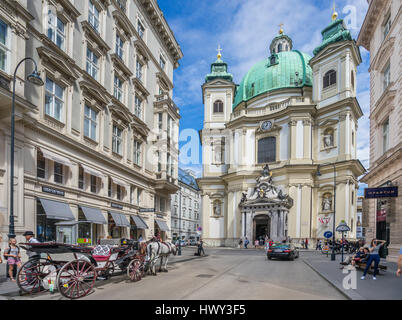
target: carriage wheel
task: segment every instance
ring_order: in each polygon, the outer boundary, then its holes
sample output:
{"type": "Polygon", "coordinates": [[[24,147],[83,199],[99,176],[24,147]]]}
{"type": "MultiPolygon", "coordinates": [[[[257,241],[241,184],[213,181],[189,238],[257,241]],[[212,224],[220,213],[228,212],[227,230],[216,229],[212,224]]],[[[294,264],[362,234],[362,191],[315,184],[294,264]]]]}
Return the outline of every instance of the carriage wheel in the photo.
{"type": "Polygon", "coordinates": [[[78,259],[70,262],[64,265],[62,269],[59,272],[57,278],[58,289],[61,294],[65,297],[71,299],[75,299],[83,297],[87,295],[92,289],[94,285],[97,275],[95,268],[91,263],[85,260],[78,259]]]}
{"type": "Polygon", "coordinates": [[[22,265],[17,274],[17,283],[20,289],[24,292],[31,294],[41,292],[47,291],[49,290],[43,287],[43,280],[58,268],[53,263],[46,259],[38,259],[29,261],[28,261],[22,265]]]}
{"type": "Polygon", "coordinates": [[[141,279],[144,275],[144,269],[143,265],[139,259],[135,259],[131,261],[127,269],[127,274],[131,281],[136,281],[134,282],[141,280],[141,279]]]}

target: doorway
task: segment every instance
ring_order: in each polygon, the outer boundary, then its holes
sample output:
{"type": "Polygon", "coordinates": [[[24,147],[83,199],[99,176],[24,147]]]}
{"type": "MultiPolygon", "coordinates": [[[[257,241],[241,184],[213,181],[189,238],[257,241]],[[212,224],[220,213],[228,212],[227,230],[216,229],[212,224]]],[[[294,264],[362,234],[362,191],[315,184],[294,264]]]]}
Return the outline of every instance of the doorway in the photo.
{"type": "Polygon", "coordinates": [[[253,240],[259,239],[261,238],[265,240],[266,235],[269,239],[270,237],[270,218],[266,215],[259,215],[254,218],[254,238],[253,240]]]}

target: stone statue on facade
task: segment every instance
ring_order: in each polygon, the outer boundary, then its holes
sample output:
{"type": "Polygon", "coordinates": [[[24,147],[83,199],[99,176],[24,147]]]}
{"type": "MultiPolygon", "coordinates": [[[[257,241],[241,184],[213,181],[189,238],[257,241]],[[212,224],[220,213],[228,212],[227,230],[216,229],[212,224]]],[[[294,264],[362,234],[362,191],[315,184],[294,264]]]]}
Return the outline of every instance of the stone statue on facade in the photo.
{"type": "Polygon", "coordinates": [[[333,133],[331,132],[327,133],[329,134],[324,135],[323,142],[324,142],[324,146],[325,148],[330,147],[334,146],[333,145],[333,133]]]}
{"type": "Polygon", "coordinates": [[[324,211],[328,211],[332,209],[332,199],[328,196],[327,196],[323,198],[322,205],[322,210],[324,211]]]}
{"type": "Polygon", "coordinates": [[[215,201],[214,204],[213,208],[214,212],[215,217],[216,216],[220,216],[221,214],[221,205],[219,201],[215,201]]]}

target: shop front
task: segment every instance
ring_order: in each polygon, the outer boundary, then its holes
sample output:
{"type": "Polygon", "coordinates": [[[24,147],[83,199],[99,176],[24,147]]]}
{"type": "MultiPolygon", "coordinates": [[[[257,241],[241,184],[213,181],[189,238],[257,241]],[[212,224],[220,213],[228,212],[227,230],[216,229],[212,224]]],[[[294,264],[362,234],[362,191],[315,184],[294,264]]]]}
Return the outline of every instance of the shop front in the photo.
{"type": "Polygon", "coordinates": [[[108,226],[109,236],[113,239],[127,238],[126,228],[131,228],[130,223],[127,219],[126,216],[120,213],[109,211],[108,214],[108,226]]]}
{"type": "Polygon", "coordinates": [[[37,198],[36,222],[36,232],[38,240],[42,242],[49,241],[55,241],[70,244],[76,244],[76,224],[72,223],[75,219],[68,203],[42,198],[37,198]],[[64,224],[60,223],[64,222],[64,224]]]}
{"type": "Polygon", "coordinates": [[[155,219],[155,226],[154,224],[155,235],[156,237],[159,233],[161,239],[164,241],[167,239],[167,232],[170,231],[167,224],[165,220],[155,219]]]}
{"type": "Polygon", "coordinates": [[[79,222],[78,227],[77,243],[83,245],[93,245],[98,243],[102,236],[102,225],[108,224],[102,213],[100,209],[96,208],[89,207],[83,206],[79,206],[78,217],[79,222]]]}
{"type": "Polygon", "coordinates": [[[145,230],[149,228],[148,227],[144,220],[139,216],[135,215],[132,215],[131,217],[131,221],[133,222],[130,227],[130,239],[138,240],[141,235],[144,240],[146,238],[145,234],[145,230]]]}

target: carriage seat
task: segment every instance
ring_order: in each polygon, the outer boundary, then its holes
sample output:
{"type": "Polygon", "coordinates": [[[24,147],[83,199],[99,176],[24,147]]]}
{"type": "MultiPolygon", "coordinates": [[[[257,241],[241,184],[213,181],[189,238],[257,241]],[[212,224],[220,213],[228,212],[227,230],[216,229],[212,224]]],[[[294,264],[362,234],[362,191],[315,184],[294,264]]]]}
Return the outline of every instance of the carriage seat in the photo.
{"type": "Polygon", "coordinates": [[[92,257],[96,260],[95,261],[101,262],[102,261],[107,261],[112,253],[111,247],[107,245],[98,245],[93,249],[92,253],[92,257]]]}

